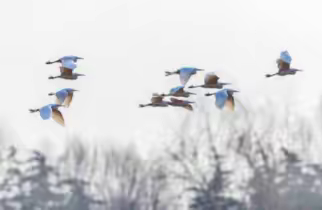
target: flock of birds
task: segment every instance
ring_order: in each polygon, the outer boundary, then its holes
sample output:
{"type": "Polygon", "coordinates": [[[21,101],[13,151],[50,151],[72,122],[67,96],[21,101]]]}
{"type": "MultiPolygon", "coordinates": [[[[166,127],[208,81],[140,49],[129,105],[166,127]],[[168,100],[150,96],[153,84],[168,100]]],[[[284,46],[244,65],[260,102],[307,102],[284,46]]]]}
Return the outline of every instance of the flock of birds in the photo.
{"type": "MultiPolygon", "coordinates": [[[[140,104],[139,107],[145,107],[149,106],[154,107],[166,107],[171,106],[184,108],[193,112],[193,101],[182,100],[175,97],[182,97],[187,98],[196,94],[185,90],[186,85],[191,77],[191,76],[196,75],[198,71],[203,71],[205,70],[193,67],[184,67],[172,72],[166,71],[164,76],[179,75],[181,85],[170,89],[169,94],[161,94],[153,93],[150,104],[140,104]],[[171,97],[169,101],[163,99],[168,96],[171,97]]],[[[219,82],[219,77],[213,72],[209,72],[205,75],[204,84],[194,86],[193,84],[187,88],[191,89],[193,88],[222,89],[213,93],[206,93],[205,96],[215,96],[215,105],[220,109],[227,108],[233,111],[235,107],[235,103],[233,95],[237,90],[226,88],[223,87],[232,83],[219,82]]],[[[37,109],[28,109],[32,113],[39,112],[42,119],[47,120],[51,118],[64,127],[64,117],[58,109],[60,106],[69,107],[73,97],[73,93],[78,90],[71,88],[65,88],[53,93],[49,93],[50,96],[56,96],[56,103],[47,105],[37,109]]],[[[45,63],[47,64],[60,63],[60,75],[56,76],[51,76],[47,79],[54,79],[59,78],[69,80],[76,80],[80,76],[85,76],[84,74],[74,73],[74,71],[77,66],[77,61],[84,59],[77,56],[65,56],[55,61],[49,61],[45,63]]],[[[279,58],[276,61],[278,69],[278,72],[271,74],[266,74],[266,77],[279,76],[293,75],[302,70],[291,68],[290,66],[292,59],[288,51],[282,51],[279,58]]]]}
{"type": "MultiPolygon", "coordinates": [[[[79,91],[72,88],[65,88],[60,90],[55,93],[50,93],[47,95],[56,97],[56,104],[49,104],[40,108],[36,109],[28,109],[32,113],[39,112],[42,119],[45,120],[52,119],[64,127],[65,125],[64,117],[58,108],[62,106],[68,108],[72,101],[74,92],[79,91]]],[[[65,56],[55,61],[47,61],[46,64],[61,63],[60,70],[60,75],[56,76],[51,76],[47,79],[54,79],[59,78],[69,80],[76,80],[80,76],[85,76],[84,74],[74,73],[74,71],[77,66],[76,61],[84,59],[77,56],[65,56]]]]}
{"type": "MultiPolygon", "coordinates": [[[[191,95],[197,95],[194,93],[185,91],[184,89],[191,76],[197,74],[198,71],[205,71],[202,69],[191,67],[183,67],[174,72],[170,72],[166,71],[164,76],[175,75],[179,75],[181,86],[178,86],[171,89],[168,94],[161,94],[153,93],[150,103],[146,104],[140,104],[139,107],[144,107],[148,106],[157,107],[165,107],[172,106],[181,107],[191,111],[193,111],[192,103],[196,103],[191,101],[178,99],[173,97],[183,97],[187,98],[191,95]],[[167,96],[171,96],[170,101],[163,100],[167,96]]],[[[195,86],[192,85],[187,88],[198,88],[196,87],[215,89],[223,89],[214,93],[206,93],[205,96],[215,96],[215,105],[220,109],[227,108],[233,111],[235,107],[235,102],[233,94],[240,91],[223,87],[226,85],[230,85],[230,83],[219,82],[219,77],[213,72],[208,72],[205,76],[204,80],[204,84],[195,86]]],[[[282,51],[279,58],[276,61],[278,69],[278,72],[271,74],[266,74],[266,78],[271,77],[276,75],[280,76],[293,75],[297,72],[302,70],[291,68],[290,66],[292,59],[288,51],[282,51]]]]}

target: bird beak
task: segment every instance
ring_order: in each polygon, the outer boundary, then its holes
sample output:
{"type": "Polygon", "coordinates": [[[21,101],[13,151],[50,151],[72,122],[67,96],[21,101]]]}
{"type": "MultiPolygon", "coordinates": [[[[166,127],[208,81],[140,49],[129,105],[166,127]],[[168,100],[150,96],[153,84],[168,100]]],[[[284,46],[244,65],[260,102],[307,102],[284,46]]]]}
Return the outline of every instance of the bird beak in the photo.
{"type": "Polygon", "coordinates": [[[204,71],[204,69],[195,69],[198,71],[204,71]]]}
{"type": "Polygon", "coordinates": [[[79,91],[80,90],[73,89],[73,92],[79,91]]]}
{"type": "Polygon", "coordinates": [[[54,93],[50,93],[48,94],[49,96],[56,95],[54,93]]]}
{"type": "Polygon", "coordinates": [[[196,93],[188,92],[187,93],[192,95],[196,95],[196,93]]]}

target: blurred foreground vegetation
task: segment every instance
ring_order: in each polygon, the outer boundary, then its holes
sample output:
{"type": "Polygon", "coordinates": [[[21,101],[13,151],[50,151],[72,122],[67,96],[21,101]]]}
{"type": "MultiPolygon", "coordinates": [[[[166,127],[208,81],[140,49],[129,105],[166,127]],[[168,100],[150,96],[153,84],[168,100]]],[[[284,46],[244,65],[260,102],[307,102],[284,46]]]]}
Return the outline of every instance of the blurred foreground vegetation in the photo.
{"type": "Polygon", "coordinates": [[[224,126],[219,126],[208,117],[201,116],[199,120],[184,125],[172,141],[157,155],[152,155],[147,159],[143,159],[133,147],[123,148],[94,148],[90,149],[80,140],[75,142],[67,148],[63,155],[53,160],[48,160],[45,154],[38,151],[27,151],[13,147],[1,149],[0,172],[0,209],[9,210],[21,209],[26,210],[87,210],[91,209],[122,210],[169,210],[173,209],[218,210],[322,210],[322,165],[313,162],[309,155],[310,147],[314,141],[314,132],[305,120],[298,118],[294,122],[298,127],[289,128],[287,122],[282,126],[268,123],[260,129],[254,126],[254,119],[247,121],[243,120],[243,126],[239,126],[228,120],[224,126]]]}

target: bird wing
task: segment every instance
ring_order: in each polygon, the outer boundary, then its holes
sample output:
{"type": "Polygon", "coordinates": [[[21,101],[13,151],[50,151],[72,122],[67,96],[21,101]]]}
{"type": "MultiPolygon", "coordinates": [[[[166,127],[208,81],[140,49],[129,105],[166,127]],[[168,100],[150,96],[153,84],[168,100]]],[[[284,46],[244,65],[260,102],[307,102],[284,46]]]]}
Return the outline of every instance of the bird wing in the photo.
{"type": "Polygon", "coordinates": [[[280,59],[286,63],[290,64],[292,60],[292,58],[289,53],[288,51],[282,51],[280,54],[280,59]]]}
{"type": "Polygon", "coordinates": [[[170,100],[172,103],[179,104],[184,104],[185,102],[185,101],[174,98],[170,98],[170,100]]]}
{"type": "Polygon", "coordinates": [[[152,96],[151,101],[153,103],[161,103],[163,99],[163,97],[157,94],[153,94],[153,98],[152,96]]]}
{"type": "Polygon", "coordinates": [[[225,103],[225,106],[229,109],[233,111],[235,106],[235,104],[233,96],[228,96],[228,97],[225,103]]]}
{"type": "Polygon", "coordinates": [[[224,91],[219,91],[215,94],[216,100],[216,102],[215,103],[218,108],[222,109],[225,105],[226,101],[228,97],[228,94],[224,91]]]}
{"type": "Polygon", "coordinates": [[[52,109],[52,118],[58,123],[63,126],[65,125],[63,116],[62,115],[60,111],[56,109],[52,109]]]}
{"type": "Polygon", "coordinates": [[[183,86],[185,86],[187,82],[188,82],[190,78],[193,73],[194,72],[190,69],[182,69],[180,72],[180,81],[183,86]]]}
{"type": "Polygon", "coordinates": [[[62,67],[73,70],[77,67],[77,64],[72,60],[63,60],[62,63],[62,67]]]}
{"type": "Polygon", "coordinates": [[[43,120],[48,120],[51,116],[51,110],[50,106],[46,105],[48,106],[45,106],[41,108],[40,107],[39,113],[40,111],[40,115],[43,120]]]}
{"type": "Polygon", "coordinates": [[[173,88],[170,90],[170,94],[180,93],[184,93],[184,89],[183,91],[184,87],[183,86],[180,86],[173,88]]]}
{"type": "Polygon", "coordinates": [[[204,81],[205,84],[217,84],[217,82],[219,78],[214,72],[209,72],[211,73],[206,74],[204,81]]]}
{"type": "Polygon", "coordinates": [[[192,105],[189,104],[182,107],[190,111],[193,111],[193,109],[192,105]]]}
{"type": "Polygon", "coordinates": [[[291,69],[290,68],[290,63],[284,62],[283,60],[279,59],[277,61],[278,66],[279,70],[279,71],[283,71],[291,69]]]}
{"type": "Polygon", "coordinates": [[[63,104],[68,94],[68,93],[67,91],[63,89],[64,90],[61,90],[57,92],[56,93],[57,100],[56,101],[57,104],[63,104]]]}
{"type": "Polygon", "coordinates": [[[67,98],[66,97],[65,103],[66,107],[69,107],[71,102],[72,102],[73,96],[73,92],[69,92],[67,98]]]}
{"type": "Polygon", "coordinates": [[[67,75],[71,76],[73,74],[73,70],[71,69],[66,68],[62,67],[60,67],[61,74],[63,75],[67,75]]]}

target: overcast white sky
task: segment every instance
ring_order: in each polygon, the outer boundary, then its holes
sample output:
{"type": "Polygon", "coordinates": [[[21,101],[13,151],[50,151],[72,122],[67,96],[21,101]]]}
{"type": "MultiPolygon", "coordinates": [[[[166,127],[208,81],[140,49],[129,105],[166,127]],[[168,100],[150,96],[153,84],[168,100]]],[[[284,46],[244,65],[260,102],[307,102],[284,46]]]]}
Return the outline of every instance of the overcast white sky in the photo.
{"type": "MultiPolygon", "coordinates": [[[[12,0],[0,2],[0,22],[1,26],[0,53],[0,65],[1,71],[0,84],[2,100],[0,114],[2,121],[11,132],[6,133],[23,145],[31,147],[42,142],[43,138],[50,138],[53,142],[52,148],[65,144],[66,137],[75,134],[86,137],[90,140],[102,138],[107,142],[112,141],[125,143],[135,141],[153,144],[163,133],[162,129],[178,122],[187,112],[182,109],[139,109],[137,104],[149,102],[152,92],[164,92],[179,84],[178,76],[164,77],[164,70],[174,70],[182,66],[194,66],[211,71],[216,71],[223,81],[234,83],[232,87],[241,91],[237,97],[248,106],[254,106],[265,99],[269,98],[284,105],[288,104],[303,111],[314,109],[322,89],[320,78],[320,58],[322,54],[321,3],[317,1],[273,0],[248,0],[244,1],[232,0],[223,1],[215,0],[164,0],[160,1],[142,0],[52,0],[12,0]],[[72,87],[80,90],[75,96],[70,109],[62,109],[67,125],[64,129],[54,122],[41,120],[39,116],[30,114],[27,109],[40,107],[54,101],[46,94],[67,87],[72,87]],[[58,74],[58,65],[45,65],[45,61],[70,54],[85,57],[79,64],[77,72],[87,74],[76,81],[48,80],[48,76],[58,74]],[[275,61],[281,50],[287,49],[293,58],[292,66],[306,70],[295,76],[265,79],[264,74],[276,72],[275,61]]],[[[200,73],[190,80],[189,84],[202,82],[204,74],[200,73]]]]}

